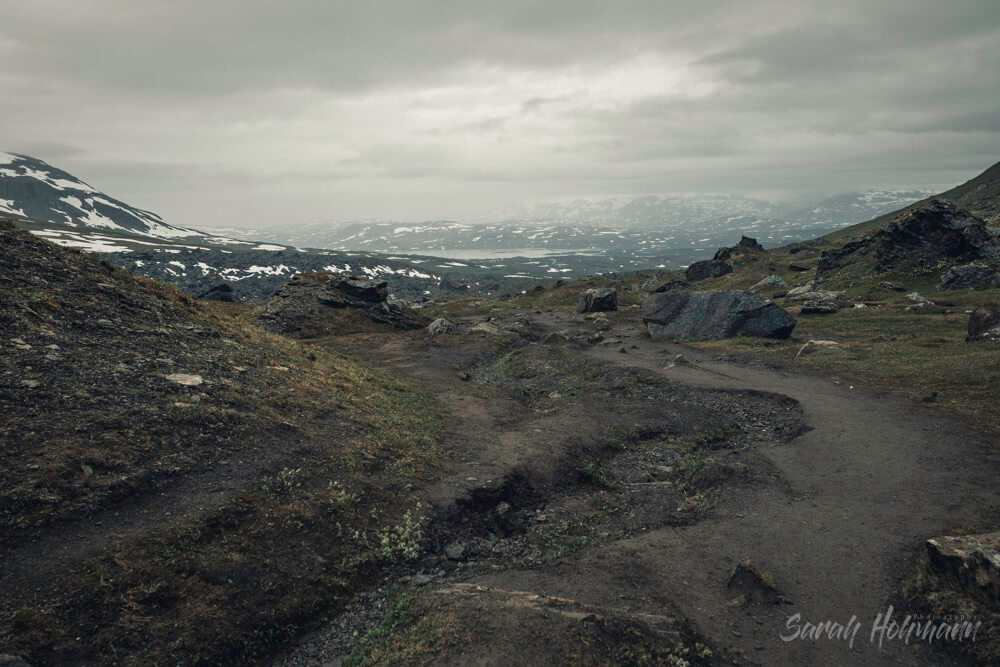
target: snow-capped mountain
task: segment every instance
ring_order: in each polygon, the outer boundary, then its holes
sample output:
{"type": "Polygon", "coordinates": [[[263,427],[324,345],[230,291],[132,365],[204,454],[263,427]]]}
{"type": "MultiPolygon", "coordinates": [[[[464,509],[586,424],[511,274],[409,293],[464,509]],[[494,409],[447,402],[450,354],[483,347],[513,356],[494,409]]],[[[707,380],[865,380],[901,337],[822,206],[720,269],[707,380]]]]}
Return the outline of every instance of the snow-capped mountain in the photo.
{"type": "Polygon", "coordinates": [[[161,217],[154,213],[133,207],[101,192],[79,179],[38,159],[23,155],[0,152],[0,214],[12,215],[37,221],[55,223],[70,227],[168,239],[206,237],[205,233],[166,224],[161,217]]]}
{"type": "Polygon", "coordinates": [[[839,228],[869,220],[905,207],[910,204],[933,195],[935,191],[923,190],[873,190],[859,193],[845,193],[831,197],[813,206],[791,212],[787,217],[791,220],[805,227],[816,226],[839,228]]]}

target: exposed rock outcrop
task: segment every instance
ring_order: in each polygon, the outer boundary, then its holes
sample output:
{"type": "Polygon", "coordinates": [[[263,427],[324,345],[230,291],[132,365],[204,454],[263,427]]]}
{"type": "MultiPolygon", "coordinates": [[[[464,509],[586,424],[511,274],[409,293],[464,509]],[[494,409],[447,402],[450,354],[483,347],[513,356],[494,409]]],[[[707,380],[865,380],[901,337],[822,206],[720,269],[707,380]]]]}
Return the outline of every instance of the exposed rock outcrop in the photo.
{"type": "Polygon", "coordinates": [[[267,303],[258,319],[264,328],[281,334],[296,334],[304,336],[324,335],[338,328],[331,321],[332,313],[338,311],[363,313],[367,320],[403,329],[423,328],[430,322],[429,318],[410,308],[389,294],[386,282],[320,273],[297,275],[279,291],[278,295],[267,303]]]}
{"type": "Polygon", "coordinates": [[[1000,258],[1000,241],[986,226],[984,221],[946,201],[935,199],[905,211],[890,223],[870,236],[852,241],[837,249],[824,251],[817,268],[817,276],[821,279],[858,260],[856,256],[874,258],[876,271],[886,271],[906,260],[921,262],[944,260],[958,264],[971,262],[975,260],[1000,258]]]}
{"type": "Polygon", "coordinates": [[[723,291],[688,293],[674,291],[661,294],[652,294],[646,297],[642,307],[642,318],[653,338],[676,339],[720,339],[738,336],[751,336],[773,338],[787,338],[796,325],[795,319],[783,309],[756,293],[739,291],[723,291]]]}
{"type": "Polygon", "coordinates": [[[719,248],[713,259],[719,261],[726,261],[735,256],[749,252],[764,252],[764,247],[754,238],[743,235],[740,240],[735,246],[719,248]]]}
{"type": "Polygon", "coordinates": [[[610,288],[593,288],[585,291],[581,294],[578,305],[578,313],[604,312],[615,311],[618,309],[617,300],[617,290],[610,288]]]}

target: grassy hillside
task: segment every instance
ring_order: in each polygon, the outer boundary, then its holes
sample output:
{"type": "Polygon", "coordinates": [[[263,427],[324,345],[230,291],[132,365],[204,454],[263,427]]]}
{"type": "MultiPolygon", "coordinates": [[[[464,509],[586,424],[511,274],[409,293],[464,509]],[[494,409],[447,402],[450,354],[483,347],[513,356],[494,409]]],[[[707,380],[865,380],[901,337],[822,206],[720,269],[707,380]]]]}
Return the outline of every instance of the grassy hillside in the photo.
{"type": "Polygon", "coordinates": [[[0,227],[0,318],[4,332],[0,347],[0,526],[0,652],[21,654],[34,664],[118,663],[126,655],[135,664],[227,663],[266,655],[354,595],[355,586],[393,562],[382,537],[406,522],[416,504],[406,485],[433,470],[439,456],[436,403],[419,386],[323,349],[307,347],[249,325],[232,315],[232,307],[199,303],[170,287],[138,278],[106,262],[55,246],[9,226],[0,227]]]}

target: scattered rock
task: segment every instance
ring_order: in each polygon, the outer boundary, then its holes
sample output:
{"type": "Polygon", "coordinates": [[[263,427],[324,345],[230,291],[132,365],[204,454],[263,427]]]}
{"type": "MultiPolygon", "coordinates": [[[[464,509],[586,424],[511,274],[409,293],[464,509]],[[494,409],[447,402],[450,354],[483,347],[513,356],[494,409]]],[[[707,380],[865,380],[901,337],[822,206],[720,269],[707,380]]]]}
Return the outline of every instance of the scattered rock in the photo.
{"type": "Polygon", "coordinates": [[[20,384],[27,388],[36,388],[40,386],[40,382],[37,380],[29,379],[21,380],[20,384]]]}
{"type": "Polygon", "coordinates": [[[1000,341],[1000,306],[980,306],[972,312],[968,325],[968,334],[965,342],[1000,341]]]}
{"type": "Polygon", "coordinates": [[[800,272],[804,272],[809,271],[813,268],[809,265],[804,263],[796,262],[788,264],[788,268],[793,271],[800,272]]]}
{"type": "Polygon", "coordinates": [[[459,561],[463,559],[466,550],[464,545],[458,542],[451,543],[445,549],[445,555],[448,560],[455,561],[459,561]]]}
{"type": "Polygon", "coordinates": [[[643,320],[653,338],[678,339],[722,339],[741,335],[774,338],[787,338],[796,325],[795,319],[783,309],[756,293],[740,291],[714,291],[695,293],[673,292],[647,295],[642,307],[643,320]]]}
{"type": "Polygon", "coordinates": [[[792,301],[815,302],[813,301],[828,302],[834,302],[842,296],[840,292],[825,290],[814,290],[795,295],[791,295],[787,298],[792,301]]]}
{"type": "Polygon", "coordinates": [[[763,279],[751,287],[750,290],[755,290],[769,288],[779,288],[784,289],[788,287],[788,286],[785,280],[776,274],[772,274],[763,279]]]}
{"type": "Polygon", "coordinates": [[[666,364],[666,368],[670,368],[682,365],[690,365],[690,363],[683,354],[677,354],[671,361],[666,364]]]}
{"type": "Polygon", "coordinates": [[[427,585],[433,581],[433,579],[431,576],[423,574],[415,574],[410,579],[410,583],[415,586],[427,585]]]}
{"type": "Polygon", "coordinates": [[[199,375],[191,374],[177,373],[175,374],[167,375],[166,379],[171,382],[186,386],[198,386],[204,383],[203,378],[199,375]]]}
{"type": "Polygon", "coordinates": [[[818,349],[826,347],[832,347],[839,346],[840,343],[830,340],[810,340],[801,347],[794,359],[798,359],[800,356],[814,352],[818,349]]]}
{"type": "Polygon", "coordinates": [[[928,540],[926,546],[932,567],[961,586],[987,598],[994,604],[1000,604],[1000,531],[974,535],[940,537],[928,540]]]}
{"type": "Polygon", "coordinates": [[[887,281],[879,282],[879,287],[881,288],[899,292],[905,292],[908,288],[887,281]]]}
{"type": "Polygon", "coordinates": [[[439,318],[430,323],[427,328],[428,332],[433,335],[454,333],[457,329],[457,326],[452,322],[444,318],[439,318]]]}
{"type": "Polygon", "coordinates": [[[771,299],[775,299],[787,297],[788,293],[786,290],[779,290],[771,293],[771,299]]]}
{"type": "Polygon", "coordinates": [[[723,261],[713,259],[696,262],[690,265],[686,271],[686,277],[688,282],[695,282],[709,278],[722,276],[731,273],[733,270],[732,266],[723,261]]]}
{"type": "Polygon", "coordinates": [[[914,293],[907,294],[907,298],[912,302],[916,304],[929,305],[933,305],[933,302],[916,292],[912,292],[914,293]]]}
{"type": "Polygon", "coordinates": [[[605,312],[618,310],[617,297],[617,293],[615,289],[609,288],[593,288],[585,291],[581,294],[578,305],[578,312],[582,313],[605,312]]]}
{"type": "Polygon", "coordinates": [[[793,288],[788,291],[786,297],[792,298],[800,296],[808,293],[814,291],[814,287],[812,283],[793,288]]]}
{"type": "Polygon", "coordinates": [[[835,302],[828,300],[813,299],[805,302],[802,306],[800,312],[803,314],[835,314],[839,309],[835,302]]]}
{"type": "Polygon", "coordinates": [[[491,335],[502,335],[501,330],[496,326],[487,322],[481,322],[472,328],[472,331],[476,331],[483,332],[487,333],[491,335]]]}
{"type": "Polygon", "coordinates": [[[975,262],[969,264],[953,267],[943,274],[938,288],[944,290],[970,289],[983,289],[1000,287],[1000,275],[992,268],[983,263],[975,262]]]}

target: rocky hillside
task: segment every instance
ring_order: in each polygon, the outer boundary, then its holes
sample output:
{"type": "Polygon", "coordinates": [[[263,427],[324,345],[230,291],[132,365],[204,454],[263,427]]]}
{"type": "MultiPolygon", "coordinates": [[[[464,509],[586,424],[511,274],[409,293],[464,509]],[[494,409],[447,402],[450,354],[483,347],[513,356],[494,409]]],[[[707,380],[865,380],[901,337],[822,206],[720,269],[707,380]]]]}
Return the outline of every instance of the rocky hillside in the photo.
{"type": "Polygon", "coordinates": [[[909,208],[924,204],[933,198],[945,200],[981,218],[990,226],[1000,226],[1000,161],[981,174],[961,185],[917,202],[905,208],[892,211],[867,221],[846,228],[828,237],[831,241],[839,241],[879,229],[909,208]]]}

